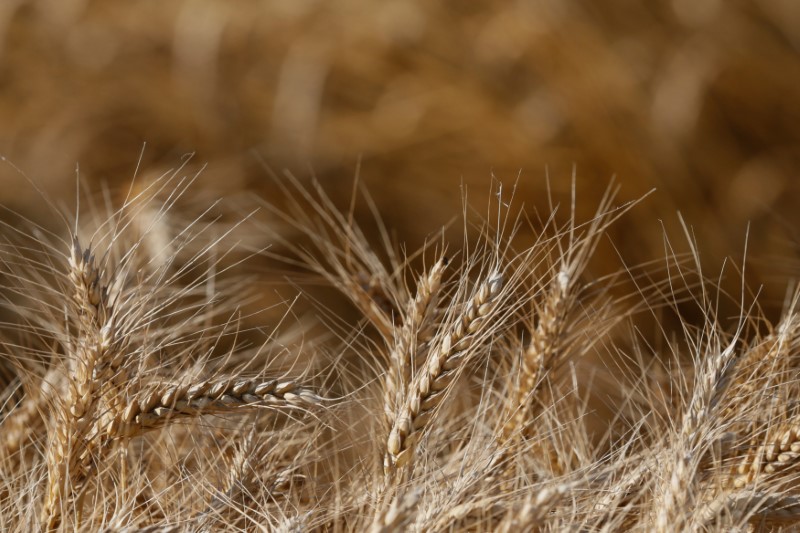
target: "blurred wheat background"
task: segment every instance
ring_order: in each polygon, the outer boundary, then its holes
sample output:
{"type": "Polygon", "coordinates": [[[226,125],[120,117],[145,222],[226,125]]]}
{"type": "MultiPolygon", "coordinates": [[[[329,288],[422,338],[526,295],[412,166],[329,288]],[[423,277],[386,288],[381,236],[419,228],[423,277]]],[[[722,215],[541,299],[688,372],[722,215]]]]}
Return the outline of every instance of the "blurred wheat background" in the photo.
{"type": "MultiPolygon", "coordinates": [[[[349,196],[357,165],[384,218],[401,240],[416,243],[461,211],[463,182],[475,199],[487,194],[491,175],[511,184],[519,177],[517,200],[538,206],[544,196],[547,173],[556,194],[567,193],[574,169],[586,214],[615,174],[629,200],[655,187],[659,191],[612,234],[631,264],[663,255],[662,225],[675,229],[679,210],[694,228],[712,268],[728,255],[740,257],[748,221],[751,225],[749,282],[766,285],[764,305],[782,304],[786,276],[797,267],[800,187],[796,178],[800,148],[800,4],[791,0],[614,2],[563,0],[501,2],[405,1],[177,1],[3,0],[0,11],[0,152],[51,195],[73,199],[76,167],[85,183],[121,185],[132,179],[141,155],[139,174],[160,173],[179,164],[183,155],[191,152],[190,170],[206,166],[198,179],[215,195],[247,190],[270,193],[263,161],[276,172],[287,168],[302,179],[314,173],[333,195],[349,196]]],[[[30,216],[48,217],[35,191],[7,164],[0,166],[0,201],[30,216]]],[[[611,251],[607,260],[618,268],[619,261],[611,251]]]]}

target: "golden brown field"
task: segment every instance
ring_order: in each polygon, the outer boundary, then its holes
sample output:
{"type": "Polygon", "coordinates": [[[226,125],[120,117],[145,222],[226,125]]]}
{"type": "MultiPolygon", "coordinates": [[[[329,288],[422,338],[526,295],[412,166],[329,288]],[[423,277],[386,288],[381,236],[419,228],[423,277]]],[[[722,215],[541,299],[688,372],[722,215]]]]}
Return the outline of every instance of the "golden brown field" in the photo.
{"type": "Polygon", "coordinates": [[[0,3],[0,491],[0,531],[369,531],[794,531],[800,523],[800,362],[797,273],[800,262],[800,180],[800,5],[790,0],[607,2],[556,0],[501,2],[314,0],[169,1],[8,0],[0,3]]]}

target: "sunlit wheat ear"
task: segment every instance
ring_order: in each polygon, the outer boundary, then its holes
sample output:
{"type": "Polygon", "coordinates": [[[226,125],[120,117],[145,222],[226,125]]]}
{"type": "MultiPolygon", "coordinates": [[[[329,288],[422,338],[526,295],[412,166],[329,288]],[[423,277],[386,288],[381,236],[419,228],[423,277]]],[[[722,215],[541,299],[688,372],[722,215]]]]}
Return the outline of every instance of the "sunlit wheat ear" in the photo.
{"type": "MultiPolygon", "coordinates": [[[[356,307],[352,316],[318,316],[341,305],[311,292],[317,315],[298,313],[300,328],[258,323],[242,302],[256,301],[259,286],[229,276],[219,253],[227,232],[205,240],[199,218],[178,229],[179,214],[161,226],[169,202],[147,202],[170,191],[157,189],[94,222],[80,228],[93,238],[54,245],[60,238],[40,228],[0,241],[0,356],[8,356],[0,370],[0,530],[21,533],[33,530],[122,531],[477,531],[669,531],[792,530],[800,520],[796,486],[800,464],[797,363],[800,336],[794,295],[777,324],[754,306],[727,321],[719,317],[697,260],[691,269],[671,253],[666,280],[626,268],[623,275],[598,276],[586,266],[602,233],[630,204],[612,208],[608,195],[594,219],[576,225],[572,210],[563,223],[554,207],[532,245],[514,231],[523,224],[502,208],[496,225],[465,222],[465,242],[448,265],[441,253],[455,247],[444,239],[432,257],[424,250],[398,260],[383,232],[383,249],[373,249],[350,215],[339,214],[320,190],[307,192],[294,182],[286,187],[296,201],[282,221],[291,264],[341,290],[356,307]],[[620,279],[634,282],[641,301],[631,301],[620,279]],[[684,305],[697,304],[698,324],[685,319],[684,305]],[[638,309],[651,311],[653,320],[640,327],[638,309]],[[631,338],[621,338],[620,320],[630,326],[631,338]],[[220,298],[235,289],[233,302],[220,298]]],[[[281,289],[303,283],[280,272],[281,289]]],[[[277,280],[259,269],[257,279],[277,280]]]]}
{"type": "Polygon", "coordinates": [[[391,429],[395,421],[394,417],[397,407],[406,401],[405,395],[412,378],[412,374],[426,359],[436,320],[436,308],[444,270],[447,263],[446,258],[440,258],[428,272],[420,277],[417,283],[416,295],[409,303],[405,312],[401,317],[402,323],[398,329],[389,356],[389,367],[386,371],[384,389],[385,397],[384,404],[388,425],[391,429]]]}
{"type": "MultiPolygon", "coordinates": [[[[582,277],[601,239],[611,224],[635,204],[630,203],[617,207],[612,206],[616,191],[609,189],[592,219],[580,225],[576,220],[573,211],[565,227],[560,227],[550,220],[544,229],[544,233],[528,252],[534,259],[530,262],[539,268],[532,268],[531,307],[530,315],[525,321],[528,326],[524,344],[518,357],[511,349],[511,368],[503,397],[502,423],[498,425],[496,438],[498,450],[489,467],[489,476],[495,476],[501,470],[509,466],[508,459],[515,454],[514,446],[521,445],[520,440],[535,433],[533,426],[537,418],[548,403],[547,395],[552,385],[552,376],[572,357],[588,349],[611,325],[600,326],[606,319],[602,310],[610,302],[601,301],[592,318],[587,316],[587,309],[595,306],[589,299],[582,277]],[[597,327],[595,338],[583,330],[597,327]]],[[[550,451],[542,450],[543,454],[553,455],[550,451]]]]}
{"type": "Polygon", "coordinates": [[[71,311],[77,315],[78,332],[73,340],[68,366],[71,370],[66,400],[56,411],[50,422],[48,449],[48,483],[41,515],[46,530],[58,527],[63,507],[70,506],[80,513],[82,489],[90,473],[95,456],[104,445],[91,435],[100,415],[97,408],[109,384],[109,378],[116,374],[122,363],[125,341],[119,336],[115,327],[115,309],[109,297],[108,280],[112,275],[97,264],[91,249],[81,247],[75,236],[70,251],[68,277],[73,287],[71,311]]]}
{"type": "Polygon", "coordinates": [[[497,531],[505,533],[528,530],[535,527],[541,527],[548,512],[563,498],[576,488],[566,484],[561,484],[542,488],[528,495],[524,502],[508,510],[504,518],[498,527],[497,531]]]}
{"type": "Polygon", "coordinates": [[[258,508],[260,513],[279,515],[283,509],[308,504],[315,488],[313,482],[305,475],[309,451],[313,455],[313,441],[315,437],[313,426],[285,428],[277,432],[265,431],[262,416],[245,417],[240,427],[230,432],[230,447],[235,449],[231,458],[226,452],[221,458],[226,465],[224,478],[214,491],[205,509],[193,517],[194,527],[200,530],[215,530],[220,528],[237,531],[247,529],[255,524],[254,516],[248,516],[253,509],[258,508]]]}
{"type": "Polygon", "coordinates": [[[775,422],[785,416],[785,406],[797,396],[799,389],[793,377],[798,368],[796,352],[800,343],[800,316],[797,311],[800,292],[795,291],[790,303],[779,323],[774,327],[770,326],[766,335],[757,337],[742,355],[731,384],[731,393],[722,408],[722,417],[733,422],[732,429],[743,435],[752,436],[758,433],[774,434],[775,422]],[[759,409],[746,409],[753,403],[759,403],[759,409]]]}
{"type": "Polygon", "coordinates": [[[46,430],[43,415],[49,409],[49,403],[63,385],[61,378],[64,372],[59,368],[51,368],[39,382],[33,382],[30,387],[21,405],[7,415],[0,425],[0,433],[3,437],[0,441],[0,457],[11,458],[22,452],[32,438],[38,439],[46,430]]]}
{"type": "Polygon", "coordinates": [[[710,502],[704,504],[699,510],[699,522],[706,528],[720,528],[735,526],[745,522],[755,523],[777,529],[783,526],[792,526],[800,517],[800,497],[779,492],[763,492],[746,490],[725,494],[710,502]]]}
{"type": "Polygon", "coordinates": [[[759,482],[777,482],[782,478],[786,483],[796,475],[800,454],[800,429],[794,408],[788,411],[786,405],[791,405],[798,392],[796,379],[792,377],[796,371],[796,357],[800,328],[796,312],[797,296],[797,292],[777,327],[743,354],[731,387],[732,396],[725,405],[724,416],[732,421],[732,426],[746,443],[736,462],[731,478],[732,485],[739,490],[759,482]]]}
{"type": "Polygon", "coordinates": [[[492,328],[491,322],[503,284],[503,275],[496,269],[484,277],[462,309],[450,313],[447,320],[440,326],[425,365],[410,385],[406,402],[398,408],[386,443],[385,468],[388,475],[409,463],[414,453],[414,446],[453,382],[465,365],[475,354],[475,344],[483,341],[487,330],[492,328]]]}
{"type": "Polygon", "coordinates": [[[767,443],[760,446],[752,453],[748,454],[740,462],[737,468],[736,475],[733,480],[733,485],[738,489],[742,489],[756,481],[760,477],[774,477],[779,474],[784,474],[787,478],[796,476],[800,460],[800,423],[794,420],[779,426],[767,443]]]}
{"type": "Polygon", "coordinates": [[[137,399],[130,401],[116,419],[108,426],[107,431],[111,436],[133,436],[143,431],[159,428],[182,418],[195,417],[209,414],[232,413],[248,409],[267,408],[278,410],[301,410],[320,405],[323,399],[309,389],[300,386],[294,380],[263,380],[229,377],[189,384],[161,385],[142,392],[137,399]]]}
{"type": "Polygon", "coordinates": [[[716,339],[711,339],[710,353],[704,354],[705,358],[695,378],[695,387],[689,404],[683,415],[683,420],[674,442],[666,477],[656,489],[654,526],[657,531],[672,531],[676,524],[682,526],[687,521],[687,510],[692,508],[697,491],[697,485],[699,476],[698,467],[701,457],[712,441],[716,413],[723,395],[730,384],[738,358],[737,345],[737,338],[732,338],[725,348],[715,347],[716,339]]]}
{"type": "Polygon", "coordinates": [[[503,425],[500,436],[502,442],[509,440],[517,433],[521,432],[537,414],[533,410],[538,404],[538,400],[533,398],[546,375],[556,363],[559,355],[560,345],[566,325],[564,321],[570,305],[569,299],[573,298],[568,293],[571,284],[568,272],[559,272],[546,295],[544,304],[540,309],[536,327],[530,333],[530,340],[522,355],[519,373],[518,384],[509,396],[506,416],[509,420],[503,425]]]}

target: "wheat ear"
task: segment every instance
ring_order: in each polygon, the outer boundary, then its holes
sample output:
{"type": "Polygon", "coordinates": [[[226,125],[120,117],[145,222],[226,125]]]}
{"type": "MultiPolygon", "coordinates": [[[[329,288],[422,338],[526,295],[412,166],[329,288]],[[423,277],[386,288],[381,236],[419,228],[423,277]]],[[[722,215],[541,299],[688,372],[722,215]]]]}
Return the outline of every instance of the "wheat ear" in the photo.
{"type": "Polygon", "coordinates": [[[387,475],[408,463],[413,453],[415,443],[471,352],[470,347],[481,335],[485,328],[489,316],[494,309],[503,285],[503,276],[497,271],[493,271],[479,286],[453,324],[446,324],[439,343],[430,353],[425,366],[413,380],[406,402],[399,410],[387,439],[384,466],[387,475]]]}
{"type": "Polygon", "coordinates": [[[776,474],[784,471],[791,467],[796,466],[800,463],[800,425],[796,421],[785,424],[769,442],[758,447],[755,452],[746,456],[737,467],[737,474],[733,481],[733,485],[740,489],[754,482],[760,474],[776,474]]]}
{"type": "Polygon", "coordinates": [[[562,270],[556,277],[541,309],[536,327],[531,332],[531,337],[522,357],[519,382],[514,391],[509,397],[510,403],[506,408],[508,421],[504,425],[501,432],[501,442],[505,442],[523,430],[531,419],[535,417],[535,413],[531,411],[530,404],[544,378],[556,363],[565,325],[564,320],[569,307],[569,297],[570,279],[568,274],[562,270]]]}
{"type": "Polygon", "coordinates": [[[52,368],[44,375],[38,388],[31,388],[25,396],[23,402],[0,423],[0,432],[3,436],[1,441],[3,445],[0,449],[0,457],[10,457],[18,453],[28,440],[44,428],[44,422],[43,413],[46,412],[48,403],[59,388],[60,382],[60,373],[57,368],[52,368]]]}
{"type": "Polygon", "coordinates": [[[551,487],[544,487],[531,494],[522,505],[515,508],[508,512],[503,520],[498,526],[497,531],[503,533],[511,533],[517,531],[526,531],[541,525],[546,516],[563,496],[575,488],[571,485],[565,484],[558,484],[551,487]]]}
{"type": "MultiPolygon", "coordinates": [[[[543,302],[535,307],[536,325],[529,329],[530,339],[514,372],[518,378],[510,383],[503,415],[504,424],[500,428],[497,440],[504,451],[509,440],[522,436],[526,432],[537,413],[536,409],[543,404],[535,398],[547,376],[561,364],[569,354],[568,327],[572,324],[568,318],[576,303],[581,289],[579,281],[602,236],[611,224],[633,204],[629,203],[617,208],[611,207],[616,191],[609,187],[594,216],[587,224],[576,224],[574,205],[569,221],[563,232],[559,231],[548,244],[558,256],[550,271],[551,280],[543,288],[543,302]]],[[[498,457],[495,463],[504,458],[498,457]]],[[[501,456],[507,452],[501,451],[501,456]]]]}
{"type": "Polygon", "coordinates": [[[47,452],[48,484],[42,511],[42,521],[47,529],[54,529],[60,521],[61,507],[70,499],[77,509],[80,513],[80,490],[89,474],[90,463],[99,443],[89,437],[97,420],[98,403],[104,384],[120,365],[123,354],[123,339],[117,334],[114,323],[114,310],[110,300],[107,288],[103,283],[103,274],[96,264],[94,255],[89,248],[84,250],[80,245],[78,239],[74,237],[69,258],[69,278],[73,291],[74,312],[79,316],[79,333],[72,343],[70,365],[74,373],[69,382],[66,403],[52,420],[51,434],[47,452]]]}
{"type": "Polygon", "coordinates": [[[793,384],[792,371],[796,371],[796,364],[793,359],[793,351],[796,347],[800,330],[800,318],[796,311],[800,294],[796,292],[791,304],[776,328],[754,345],[744,352],[731,385],[731,399],[724,407],[721,416],[726,419],[737,420],[735,427],[737,431],[747,435],[757,434],[760,428],[772,426],[776,417],[782,414],[786,406],[797,393],[793,384]],[[738,398],[761,398],[765,400],[757,411],[746,417],[740,417],[741,402],[738,398]]]}
{"type": "Polygon", "coordinates": [[[390,367],[386,374],[385,383],[385,399],[384,406],[389,429],[393,426],[397,406],[402,405],[405,400],[404,395],[412,378],[412,372],[416,370],[417,361],[427,354],[428,342],[434,323],[433,316],[443,275],[447,262],[446,258],[440,258],[427,273],[419,277],[415,297],[409,301],[402,325],[396,335],[389,357],[390,367]]]}
{"type": "Polygon", "coordinates": [[[736,347],[737,335],[726,348],[709,357],[696,378],[695,388],[689,405],[685,413],[674,452],[672,467],[667,483],[660,487],[655,499],[655,517],[654,530],[661,532],[673,531],[677,528],[681,529],[685,524],[686,510],[692,507],[698,474],[697,469],[700,459],[707,446],[713,442],[713,428],[708,426],[713,420],[723,394],[729,385],[737,363],[737,355],[736,347]]]}
{"type": "Polygon", "coordinates": [[[193,384],[166,384],[155,387],[139,395],[138,399],[128,402],[127,406],[107,429],[109,436],[132,436],[144,431],[160,428],[176,420],[210,414],[261,408],[282,409],[306,409],[320,404],[323,399],[309,389],[301,387],[294,380],[265,380],[226,378],[212,381],[208,380],[193,384]]]}
{"type": "Polygon", "coordinates": [[[800,498],[794,495],[775,493],[751,491],[742,491],[723,495],[703,505],[699,510],[699,515],[704,527],[708,528],[721,518],[725,518],[729,521],[735,523],[745,521],[757,521],[761,526],[765,523],[776,523],[800,520],[800,498]]]}
{"type": "Polygon", "coordinates": [[[370,533],[389,533],[402,530],[414,519],[417,505],[422,496],[422,491],[419,489],[406,491],[394,497],[390,505],[381,512],[376,515],[369,530],[370,533]]]}

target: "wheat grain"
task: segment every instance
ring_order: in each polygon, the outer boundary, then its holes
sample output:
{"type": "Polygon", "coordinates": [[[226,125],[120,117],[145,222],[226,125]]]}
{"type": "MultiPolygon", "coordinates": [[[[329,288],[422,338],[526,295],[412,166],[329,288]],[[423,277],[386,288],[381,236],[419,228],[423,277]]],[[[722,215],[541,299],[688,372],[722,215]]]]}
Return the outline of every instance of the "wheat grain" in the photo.
{"type": "Polygon", "coordinates": [[[741,489],[755,482],[760,474],[777,474],[796,464],[800,458],[800,425],[788,423],[781,427],[768,442],[758,447],[754,453],[748,454],[740,461],[733,482],[736,488],[741,489]]]}

